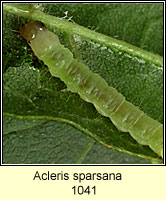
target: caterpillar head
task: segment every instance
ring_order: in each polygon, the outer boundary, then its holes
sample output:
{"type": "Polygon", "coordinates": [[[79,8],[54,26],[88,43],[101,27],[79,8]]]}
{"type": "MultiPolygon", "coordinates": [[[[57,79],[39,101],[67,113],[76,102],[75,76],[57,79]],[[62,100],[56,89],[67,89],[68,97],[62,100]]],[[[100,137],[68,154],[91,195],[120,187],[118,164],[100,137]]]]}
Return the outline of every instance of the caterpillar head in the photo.
{"type": "Polygon", "coordinates": [[[45,25],[41,22],[37,21],[32,21],[24,24],[20,29],[20,36],[27,40],[28,43],[37,57],[39,58],[39,57],[44,55],[48,53],[52,48],[54,49],[56,45],[56,48],[61,47],[58,37],[52,32],[46,29],[45,25]]]}
{"type": "Polygon", "coordinates": [[[27,42],[29,42],[35,38],[39,30],[40,31],[44,30],[46,29],[44,24],[42,22],[38,21],[34,21],[32,22],[28,22],[22,25],[19,31],[20,31],[20,36],[27,40],[27,42]]]}

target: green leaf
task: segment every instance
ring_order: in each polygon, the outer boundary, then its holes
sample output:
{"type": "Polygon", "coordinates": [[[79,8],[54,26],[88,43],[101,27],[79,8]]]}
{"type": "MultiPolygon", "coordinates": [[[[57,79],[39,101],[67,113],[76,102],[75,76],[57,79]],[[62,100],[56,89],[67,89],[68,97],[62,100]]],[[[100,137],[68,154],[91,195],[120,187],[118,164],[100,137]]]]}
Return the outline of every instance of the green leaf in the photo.
{"type": "Polygon", "coordinates": [[[59,36],[61,43],[71,50],[75,58],[84,63],[93,71],[97,73],[101,76],[112,86],[125,96],[127,100],[137,106],[151,117],[163,123],[163,73],[161,51],[163,44],[162,38],[163,32],[163,25],[162,4],[59,4],[18,4],[3,4],[4,13],[3,24],[3,93],[4,127],[4,163],[121,163],[124,156],[123,163],[142,163],[151,161],[133,157],[136,156],[148,159],[162,161],[149,147],[138,144],[128,133],[119,132],[108,118],[101,116],[95,109],[93,105],[85,102],[77,95],[65,90],[66,86],[57,78],[51,76],[46,66],[36,58],[27,43],[16,33],[11,30],[18,30],[23,21],[32,20],[42,21],[46,25],[48,29],[54,32],[59,36]],[[127,41],[129,43],[110,37],[111,36],[127,41]],[[108,148],[119,151],[124,153],[119,153],[108,148]],[[92,152],[99,156],[94,160],[95,156],[92,152]],[[133,156],[123,154],[126,153],[133,155],[133,156]],[[97,143],[100,143],[106,147],[104,147],[97,143]],[[56,13],[56,17],[52,15],[56,13]]]}
{"type": "Polygon", "coordinates": [[[150,161],[111,150],[105,147],[79,131],[68,125],[67,124],[53,121],[28,120],[20,120],[7,117],[5,121],[10,121],[9,125],[12,124],[14,128],[13,129],[14,131],[9,134],[6,134],[3,140],[3,163],[5,164],[9,163],[18,164],[18,163],[25,164],[34,164],[38,163],[47,164],[79,164],[81,163],[86,164],[90,163],[99,164],[113,164],[122,163],[120,164],[129,163],[150,163],[150,161]]]}

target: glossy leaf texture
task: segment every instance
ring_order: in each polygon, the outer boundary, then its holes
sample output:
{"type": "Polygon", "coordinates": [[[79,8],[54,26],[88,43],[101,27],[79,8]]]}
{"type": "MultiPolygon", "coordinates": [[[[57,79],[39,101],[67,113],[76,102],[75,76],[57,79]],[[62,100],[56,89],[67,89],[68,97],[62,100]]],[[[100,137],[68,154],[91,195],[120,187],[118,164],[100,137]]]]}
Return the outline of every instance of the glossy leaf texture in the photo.
{"type": "Polygon", "coordinates": [[[97,73],[103,78],[112,86],[125,96],[127,100],[137,106],[151,117],[163,123],[163,86],[162,47],[163,43],[162,38],[163,31],[162,22],[163,18],[162,13],[162,4],[103,4],[99,6],[98,4],[38,4],[33,5],[29,4],[3,4],[4,13],[3,20],[3,98],[4,124],[4,163],[121,163],[149,163],[150,161],[139,158],[140,157],[152,160],[162,161],[149,147],[138,144],[129,134],[118,131],[108,118],[101,116],[95,109],[93,105],[85,102],[77,95],[66,90],[66,85],[57,78],[51,76],[46,66],[36,58],[28,45],[14,30],[18,31],[21,24],[26,21],[31,20],[38,20],[43,22],[48,29],[56,33],[59,37],[62,44],[72,52],[75,58],[84,63],[93,71],[97,73]],[[94,13],[91,18],[87,16],[88,22],[85,18],[85,13],[94,13]],[[153,41],[155,45],[149,45],[149,41],[153,41]],[[110,25],[104,26],[110,21],[110,25]],[[138,26],[142,27],[138,32],[138,26]],[[82,14],[79,10],[83,10],[82,14]],[[139,19],[140,15],[142,20],[139,19]]]}

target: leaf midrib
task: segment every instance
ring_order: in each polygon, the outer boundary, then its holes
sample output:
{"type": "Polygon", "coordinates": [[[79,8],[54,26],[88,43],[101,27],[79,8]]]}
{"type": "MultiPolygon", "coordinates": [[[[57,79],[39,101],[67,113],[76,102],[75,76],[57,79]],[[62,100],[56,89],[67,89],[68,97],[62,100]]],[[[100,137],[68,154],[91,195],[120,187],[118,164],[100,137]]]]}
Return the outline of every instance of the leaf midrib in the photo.
{"type": "Polygon", "coordinates": [[[40,11],[41,10],[35,10],[32,15],[29,13],[30,9],[28,10],[19,8],[17,4],[14,5],[10,4],[4,4],[3,7],[4,10],[9,12],[13,14],[28,18],[32,20],[37,20],[43,22],[46,26],[47,24],[48,28],[53,29],[55,28],[69,33],[75,35],[80,36],[83,38],[95,41],[100,44],[112,48],[110,49],[115,49],[121,52],[125,52],[133,56],[155,64],[162,68],[163,64],[163,58],[159,55],[157,55],[132,45],[120,40],[110,37],[107,36],[88,29],[77,24],[74,24],[63,19],[52,16],[40,11]]]}

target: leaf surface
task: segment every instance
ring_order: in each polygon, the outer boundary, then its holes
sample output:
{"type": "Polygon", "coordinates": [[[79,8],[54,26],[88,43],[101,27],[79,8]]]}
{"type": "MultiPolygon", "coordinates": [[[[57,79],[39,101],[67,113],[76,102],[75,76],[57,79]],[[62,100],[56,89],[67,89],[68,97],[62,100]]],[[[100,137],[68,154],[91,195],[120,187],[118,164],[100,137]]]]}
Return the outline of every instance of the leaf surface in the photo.
{"type": "MultiPolygon", "coordinates": [[[[67,91],[64,83],[57,78],[51,76],[46,66],[36,58],[27,43],[11,30],[14,29],[18,30],[23,21],[32,20],[42,21],[46,25],[48,29],[54,32],[59,36],[61,43],[71,50],[75,58],[84,63],[93,71],[102,77],[112,86],[125,96],[127,100],[131,102],[142,110],[151,117],[163,123],[163,84],[162,51],[162,29],[162,4],[131,4],[127,6],[120,4],[102,4],[100,7],[96,4],[79,5],[69,4],[40,4],[37,8],[30,4],[4,4],[3,37],[3,89],[4,131],[4,163],[63,163],[121,163],[121,159],[116,159],[116,156],[111,156],[113,152],[118,157],[118,152],[111,151],[109,148],[120,151],[119,155],[126,153],[143,158],[154,160],[161,160],[149,147],[140,145],[127,133],[119,132],[108,118],[102,116],[97,112],[92,104],[83,101],[78,95],[67,91]],[[105,149],[107,155],[105,162],[101,158],[104,154],[99,156],[98,161],[88,158],[92,149],[97,146],[95,140],[106,147],[99,147],[105,149]],[[44,149],[40,147],[45,144],[42,139],[42,133],[50,141],[52,145],[47,142],[48,151],[44,149]],[[13,155],[11,148],[11,137],[17,140],[13,155]],[[35,138],[38,139],[36,151],[30,151],[34,145],[35,138]],[[87,16],[90,21],[85,20],[85,13],[94,13],[91,18],[87,16]],[[152,45],[148,45],[150,40],[155,42],[155,49],[152,45]],[[127,41],[129,43],[110,37],[118,35],[116,38],[127,41]],[[161,28],[156,31],[155,24],[161,28]],[[26,152],[30,152],[28,156],[23,156],[26,152]],[[47,157],[49,151],[54,153],[47,157]],[[109,21],[112,26],[107,26],[109,21]],[[63,14],[65,19],[60,18],[63,14]],[[75,152],[77,148],[80,153],[75,152]],[[64,146],[62,141],[66,141],[64,146]],[[125,15],[126,19],[122,21],[125,15]],[[150,33],[153,28],[153,34],[150,33]],[[86,134],[80,134],[80,131],[86,134]],[[64,134],[69,131],[68,135],[64,134]],[[153,39],[155,33],[155,41],[153,39]],[[143,7],[146,12],[143,12],[143,7]],[[140,15],[142,20],[139,20],[140,15]],[[25,149],[24,154],[22,149],[25,149]],[[51,128],[46,129],[47,126],[51,128]],[[75,151],[71,149],[74,147],[75,151]]],[[[143,161],[132,156],[127,163],[142,163],[143,161]]]]}

